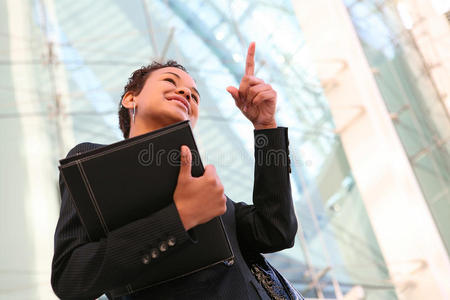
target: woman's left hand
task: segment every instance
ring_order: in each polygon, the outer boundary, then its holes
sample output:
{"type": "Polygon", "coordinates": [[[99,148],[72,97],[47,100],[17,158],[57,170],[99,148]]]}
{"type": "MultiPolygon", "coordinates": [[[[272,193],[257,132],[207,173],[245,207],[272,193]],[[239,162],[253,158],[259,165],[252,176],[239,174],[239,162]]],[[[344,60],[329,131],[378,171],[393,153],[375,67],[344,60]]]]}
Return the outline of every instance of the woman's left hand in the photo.
{"type": "Polygon", "coordinates": [[[241,80],[239,89],[231,86],[227,87],[227,90],[234,99],[236,105],[242,112],[253,124],[256,129],[276,128],[277,126],[275,118],[277,95],[276,91],[272,88],[270,84],[266,84],[263,80],[254,76],[254,72],[255,64],[254,60],[255,52],[255,44],[253,41],[249,46],[246,61],[245,74],[241,80]]]}

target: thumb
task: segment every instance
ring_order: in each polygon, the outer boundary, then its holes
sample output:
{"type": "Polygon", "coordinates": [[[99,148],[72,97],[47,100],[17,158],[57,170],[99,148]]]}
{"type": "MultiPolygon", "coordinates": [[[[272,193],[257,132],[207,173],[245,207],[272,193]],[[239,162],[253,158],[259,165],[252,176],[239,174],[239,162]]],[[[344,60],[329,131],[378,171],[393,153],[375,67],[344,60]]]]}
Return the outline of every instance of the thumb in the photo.
{"type": "Polygon", "coordinates": [[[236,88],[232,86],[228,86],[226,89],[231,95],[234,99],[235,101],[239,101],[239,90],[236,88]]]}
{"type": "Polygon", "coordinates": [[[190,149],[186,145],[182,145],[181,148],[181,161],[179,174],[179,178],[182,177],[190,178],[191,176],[191,169],[192,155],[190,149]]]}

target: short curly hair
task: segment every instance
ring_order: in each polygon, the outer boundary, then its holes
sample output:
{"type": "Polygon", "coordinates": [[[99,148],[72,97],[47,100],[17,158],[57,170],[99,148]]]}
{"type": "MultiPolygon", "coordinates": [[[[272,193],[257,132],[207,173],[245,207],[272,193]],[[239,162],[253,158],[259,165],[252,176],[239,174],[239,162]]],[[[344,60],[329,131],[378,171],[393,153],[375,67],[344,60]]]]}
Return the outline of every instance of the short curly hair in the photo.
{"type": "Polygon", "coordinates": [[[160,63],[153,61],[150,65],[144,66],[134,71],[128,80],[127,84],[125,85],[123,93],[120,99],[118,115],[119,115],[119,126],[122,132],[125,139],[129,138],[130,128],[131,124],[130,119],[130,110],[123,106],[122,103],[123,98],[127,92],[131,92],[137,96],[142,90],[149,75],[155,70],[167,67],[173,67],[178,68],[186,72],[185,67],[173,60],[169,60],[165,63],[160,63]]]}

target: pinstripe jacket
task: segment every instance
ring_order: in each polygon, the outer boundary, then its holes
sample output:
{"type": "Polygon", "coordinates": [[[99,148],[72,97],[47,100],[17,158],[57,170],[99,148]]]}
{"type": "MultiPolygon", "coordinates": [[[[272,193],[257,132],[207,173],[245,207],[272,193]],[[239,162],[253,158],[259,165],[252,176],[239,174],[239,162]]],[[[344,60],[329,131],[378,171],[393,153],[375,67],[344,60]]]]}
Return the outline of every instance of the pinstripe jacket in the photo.
{"type": "MultiPolygon", "coordinates": [[[[271,129],[254,130],[255,144],[255,159],[253,205],[248,205],[243,202],[236,203],[227,197],[227,210],[222,218],[235,255],[235,264],[220,264],[184,277],[154,287],[132,292],[127,296],[115,299],[269,299],[263,288],[255,279],[245,262],[244,257],[253,253],[269,253],[292,247],[297,229],[297,223],[293,207],[289,177],[290,167],[288,144],[288,131],[285,126],[271,129]]],[[[182,250],[183,246],[191,242],[189,235],[184,229],[174,203],[145,218],[138,220],[111,232],[108,237],[96,242],[90,242],[76,212],[65,184],[60,175],[61,210],[55,233],[51,280],[52,287],[57,296],[63,299],[94,299],[105,293],[112,299],[111,291],[124,286],[136,279],[154,263],[163,264],[170,264],[170,255],[172,251],[182,250]],[[149,260],[148,252],[157,249],[162,240],[168,241],[170,246],[168,251],[156,251],[153,259],[149,260]]],[[[67,156],[101,147],[104,145],[89,143],[81,143],[74,147],[67,156]]]]}

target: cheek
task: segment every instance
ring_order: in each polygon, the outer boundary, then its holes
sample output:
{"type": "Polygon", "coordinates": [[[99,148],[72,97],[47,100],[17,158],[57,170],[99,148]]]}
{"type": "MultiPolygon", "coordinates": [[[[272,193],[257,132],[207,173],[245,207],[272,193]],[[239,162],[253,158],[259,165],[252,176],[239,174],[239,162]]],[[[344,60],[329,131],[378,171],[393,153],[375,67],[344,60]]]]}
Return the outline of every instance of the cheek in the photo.
{"type": "Polygon", "coordinates": [[[140,112],[149,112],[147,111],[151,110],[152,104],[150,99],[141,99],[140,103],[139,101],[139,106],[140,112]]]}
{"type": "Polygon", "coordinates": [[[144,110],[160,107],[164,98],[164,90],[163,90],[158,86],[153,86],[153,88],[146,86],[137,97],[137,101],[139,106],[144,110]]]}
{"type": "Polygon", "coordinates": [[[197,118],[198,118],[198,113],[199,113],[197,104],[196,106],[192,107],[192,117],[197,118]]]}
{"type": "Polygon", "coordinates": [[[147,95],[143,94],[142,97],[139,97],[138,102],[139,107],[142,113],[143,112],[150,112],[161,109],[163,103],[161,103],[162,99],[160,99],[157,97],[152,97],[151,95],[147,95]]]}

